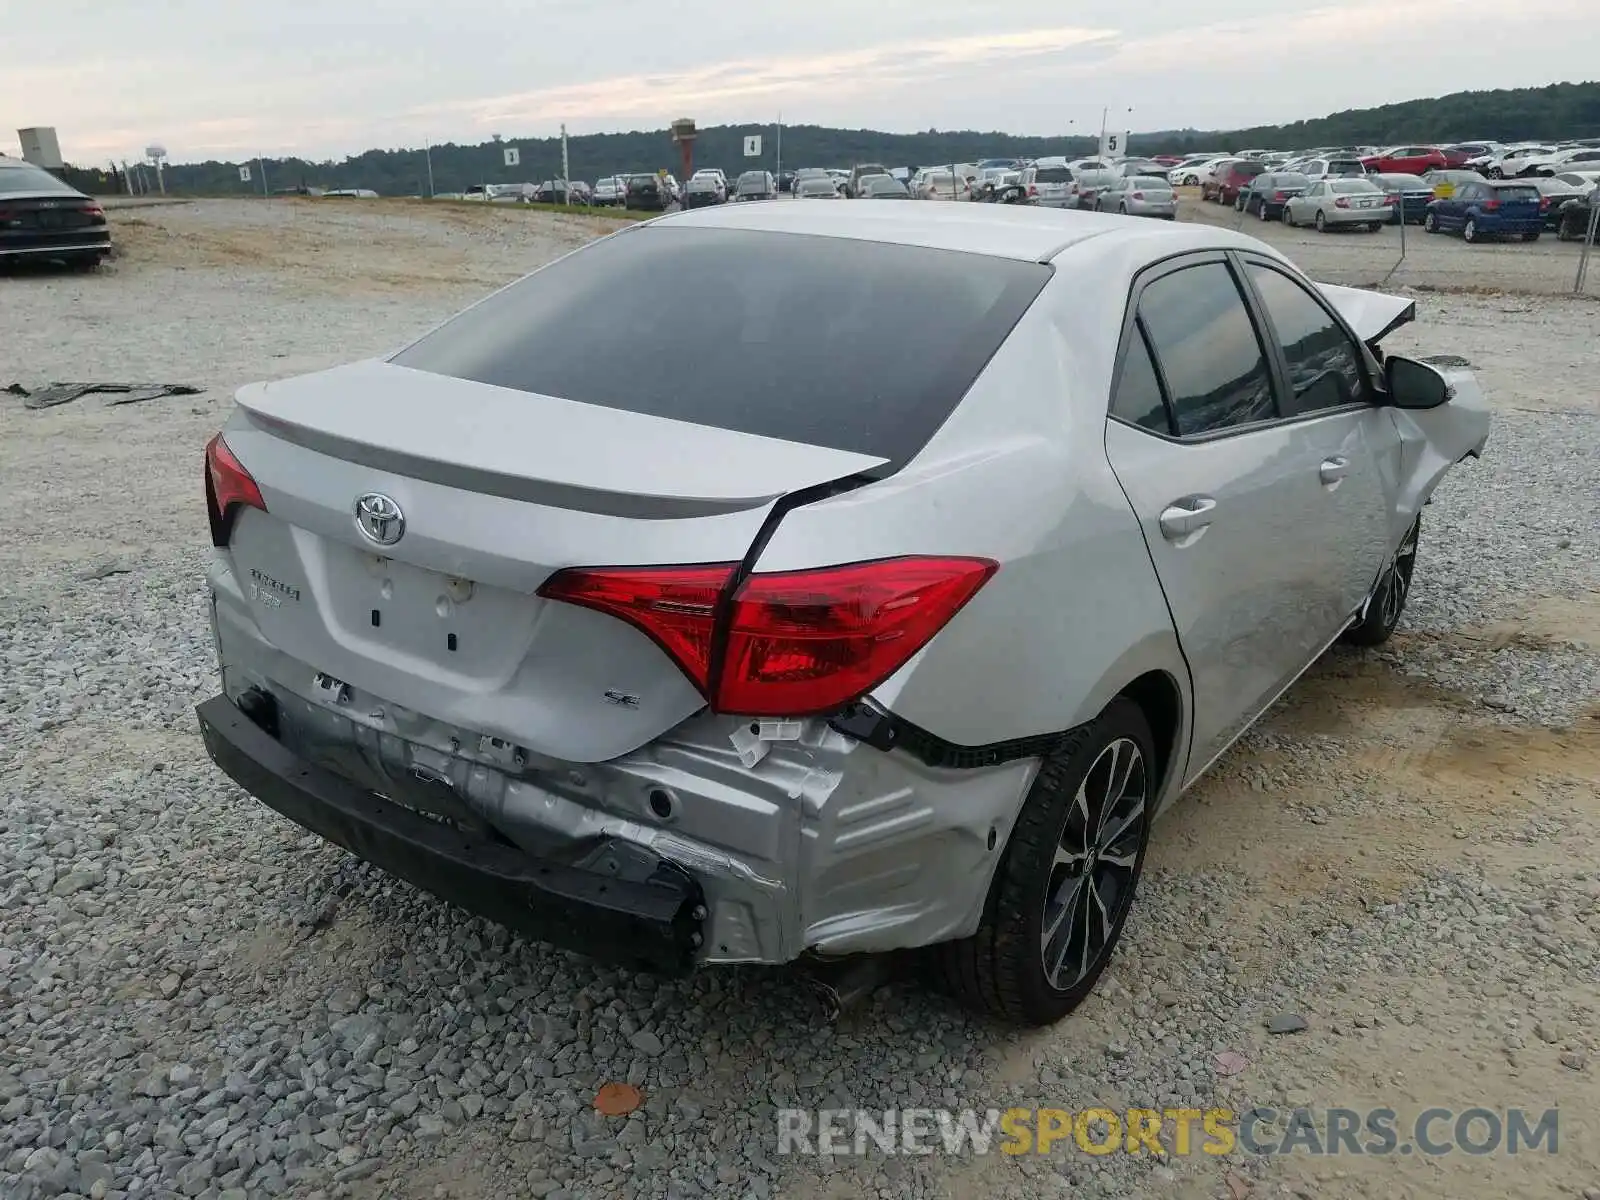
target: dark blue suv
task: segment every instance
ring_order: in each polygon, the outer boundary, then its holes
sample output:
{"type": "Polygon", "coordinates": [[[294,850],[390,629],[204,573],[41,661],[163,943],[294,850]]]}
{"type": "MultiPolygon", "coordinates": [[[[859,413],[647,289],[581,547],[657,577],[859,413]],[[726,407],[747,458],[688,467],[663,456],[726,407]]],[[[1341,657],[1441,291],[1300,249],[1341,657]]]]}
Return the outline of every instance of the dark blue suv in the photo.
{"type": "Polygon", "coordinates": [[[1540,192],[1530,183],[1511,181],[1484,180],[1457,184],[1449,198],[1433,200],[1427,207],[1423,225],[1427,232],[1460,231],[1464,240],[1469,242],[1517,234],[1525,241],[1536,241],[1544,226],[1540,192]]]}

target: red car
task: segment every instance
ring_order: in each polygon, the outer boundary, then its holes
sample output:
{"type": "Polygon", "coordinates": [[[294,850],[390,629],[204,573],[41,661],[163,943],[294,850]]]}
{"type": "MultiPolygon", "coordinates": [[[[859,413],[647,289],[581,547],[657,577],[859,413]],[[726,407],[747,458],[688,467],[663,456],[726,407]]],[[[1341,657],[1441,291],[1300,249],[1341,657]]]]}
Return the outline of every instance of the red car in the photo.
{"type": "Polygon", "coordinates": [[[1226,205],[1234,204],[1242,190],[1247,187],[1255,177],[1267,171],[1267,165],[1257,160],[1239,159],[1217,168],[1213,179],[1207,179],[1202,184],[1202,198],[1226,205]]]}
{"type": "Polygon", "coordinates": [[[1446,169],[1450,164],[1447,154],[1437,147],[1415,146],[1403,146],[1392,148],[1376,155],[1363,158],[1362,163],[1369,173],[1420,175],[1429,170],[1446,169]]]}

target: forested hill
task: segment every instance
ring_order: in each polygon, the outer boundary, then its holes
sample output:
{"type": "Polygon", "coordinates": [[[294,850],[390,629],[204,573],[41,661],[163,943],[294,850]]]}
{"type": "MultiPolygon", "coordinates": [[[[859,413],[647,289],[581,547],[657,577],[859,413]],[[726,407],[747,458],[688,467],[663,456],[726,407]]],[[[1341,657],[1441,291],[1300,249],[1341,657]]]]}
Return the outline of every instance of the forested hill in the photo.
{"type": "MultiPolygon", "coordinates": [[[[1292,124],[1225,131],[1184,130],[1133,134],[1129,151],[1146,154],[1247,148],[1292,149],[1305,146],[1600,136],[1600,81],[1523,89],[1466,92],[1344,112],[1292,124]]],[[[800,125],[783,128],[780,148],[785,166],[846,166],[859,161],[878,161],[895,166],[967,161],[992,156],[1084,155],[1094,151],[1090,137],[1022,137],[1000,132],[930,130],[912,135],[800,125]]],[[[427,158],[420,148],[369,151],[337,163],[268,158],[264,163],[269,187],[310,186],[373,189],[384,195],[428,194],[427,158]]],[[[536,181],[560,176],[560,140],[512,138],[473,145],[437,144],[431,151],[434,191],[457,191],[476,183],[536,181]],[[503,166],[506,146],[520,150],[520,167],[503,166]]],[[[568,146],[572,178],[589,180],[612,173],[678,169],[677,150],[665,129],[571,137],[568,146]]],[[[695,163],[735,172],[749,165],[741,154],[745,135],[763,134],[762,166],[774,168],[779,144],[774,126],[741,125],[702,128],[695,150],[695,163]]],[[[260,192],[260,164],[251,161],[252,181],[240,181],[237,162],[173,163],[166,172],[169,192],[212,194],[260,192]]],[[[107,181],[94,179],[92,163],[74,181],[99,188],[107,181]]]]}

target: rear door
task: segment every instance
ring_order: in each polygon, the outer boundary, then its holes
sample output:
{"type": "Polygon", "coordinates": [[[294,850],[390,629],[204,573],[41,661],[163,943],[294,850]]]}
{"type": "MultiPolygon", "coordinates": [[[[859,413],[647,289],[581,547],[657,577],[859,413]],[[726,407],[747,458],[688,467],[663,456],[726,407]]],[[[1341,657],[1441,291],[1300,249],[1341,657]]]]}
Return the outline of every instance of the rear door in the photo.
{"type": "Polygon", "coordinates": [[[1337,517],[1318,474],[1326,440],[1309,433],[1303,422],[1280,418],[1277,396],[1281,374],[1234,266],[1222,252],[1183,258],[1140,277],[1127,325],[1106,437],[1107,456],[1140,522],[1190,669],[1194,707],[1191,777],[1211,761],[1336,634],[1344,613],[1345,573],[1329,569],[1337,517]]]}

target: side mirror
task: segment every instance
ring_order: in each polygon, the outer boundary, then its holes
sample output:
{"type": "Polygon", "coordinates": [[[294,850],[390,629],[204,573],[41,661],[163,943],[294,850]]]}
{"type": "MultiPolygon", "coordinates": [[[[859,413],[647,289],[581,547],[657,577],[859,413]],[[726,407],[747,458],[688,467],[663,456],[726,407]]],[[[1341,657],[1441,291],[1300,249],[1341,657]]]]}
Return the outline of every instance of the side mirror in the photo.
{"type": "Polygon", "coordinates": [[[1392,355],[1385,359],[1384,370],[1389,402],[1396,407],[1406,409],[1431,409],[1446,403],[1455,393],[1442,374],[1430,365],[1413,359],[1392,355]]]}

